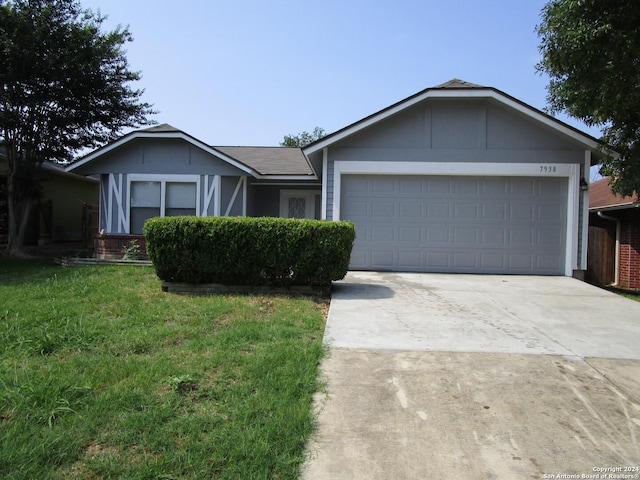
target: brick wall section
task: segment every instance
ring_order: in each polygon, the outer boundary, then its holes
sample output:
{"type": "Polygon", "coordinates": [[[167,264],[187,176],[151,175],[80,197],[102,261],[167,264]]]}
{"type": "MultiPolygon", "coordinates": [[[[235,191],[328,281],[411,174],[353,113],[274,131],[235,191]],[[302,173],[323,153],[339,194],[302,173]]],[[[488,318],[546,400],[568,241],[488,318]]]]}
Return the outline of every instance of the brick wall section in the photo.
{"type": "Polygon", "coordinates": [[[121,259],[123,256],[123,248],[129,246],[131,241],[135,239],[140,247],[140,251],[146,258],[146,244],[144,236],[140,235],[124,235],[102,234],[98,234],[94,241],[95,257],[101,259],[121,259]]]}
{"type": "Polygon", "coordinates": [[[640,212],[636,211],[632,211],[622,219],[620,245],[620,274],[619,285],[624,288],[635,289],[640,289],[640,212]]]}

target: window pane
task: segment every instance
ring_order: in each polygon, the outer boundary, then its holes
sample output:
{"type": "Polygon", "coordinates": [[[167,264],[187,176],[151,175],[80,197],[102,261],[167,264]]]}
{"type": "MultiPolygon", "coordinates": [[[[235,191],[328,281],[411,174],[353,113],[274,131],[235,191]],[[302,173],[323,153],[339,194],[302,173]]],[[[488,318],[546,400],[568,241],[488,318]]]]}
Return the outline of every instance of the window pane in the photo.
{"type": "Polygon", "coordinates": [[[165,211],[165,216],[195,216],[196,212],[195,208],[191,209],[177,208],[166,208],[165,211]]]}
{"type": "Polygon", "coordinates": [[[288,204],[288,218],[305,218],[305,207],[306,202],[304,197],[290,197],[288,204]]]}
{"type": "Polygon", "coordinates": [[[151,207],[160,208],[160,189],[161,185],[160,182],[131,182],[131,207],[151,207]]]}
{"type": "Polygon", "coordinates": [[[142,231],[144,223],[148,218],[156,217],[160,215],[160,208],[142,208],[139,207],[135,208],[131,208],[130,213],[131,216],[130,221],[130,234],[142,234],[142,231]]]}
{"type": "Polygon", "coordinates": [[[195,215],[196,199],[196,183],[166,183],[166,209],[193,209],[195,215]]]}

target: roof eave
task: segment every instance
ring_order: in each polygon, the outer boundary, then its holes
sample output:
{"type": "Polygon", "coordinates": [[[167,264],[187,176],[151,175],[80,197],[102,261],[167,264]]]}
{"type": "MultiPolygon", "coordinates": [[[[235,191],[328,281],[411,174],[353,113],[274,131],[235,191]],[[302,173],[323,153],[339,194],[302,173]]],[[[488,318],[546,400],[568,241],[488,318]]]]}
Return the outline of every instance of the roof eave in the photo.
{"type": "Polygon", "coordinates": [[[302,181],[315,181],[320,180],[316,174],[302,175],[289,175],[267,174],[258,174],[253,176],[257,179],[264,180],[279,180],[302,181]]]}

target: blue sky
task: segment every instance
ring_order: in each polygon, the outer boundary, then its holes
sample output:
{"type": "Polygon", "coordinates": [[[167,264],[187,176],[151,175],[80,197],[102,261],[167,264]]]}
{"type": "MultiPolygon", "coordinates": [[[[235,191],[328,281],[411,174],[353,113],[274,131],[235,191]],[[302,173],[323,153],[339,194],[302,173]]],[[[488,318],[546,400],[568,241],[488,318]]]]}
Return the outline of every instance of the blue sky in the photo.
{"type": "MultiPolygon", "coordinates": [[[[155,120],[175,126],[211,145],[278,145],[285,134],[294,134],[320,126],[330,133],[424,89],[455,78],[499,89],[541,110],[546,104],[547,77],[535,73],[539,41],[534,29],[546,0],[460,0],[455,2],[403,0],[328,0],[322,2],[267,0],[80,0],[81,5],[108,16],[105,29],[127,24],[135,40],[126,47],[131,69],[142,71],[143,78],[137,85],[146,90],[144,98],[160,111],[155,120]]],[[[597,137],[599,132],[563,115],[558,118],[597,137]]]]}

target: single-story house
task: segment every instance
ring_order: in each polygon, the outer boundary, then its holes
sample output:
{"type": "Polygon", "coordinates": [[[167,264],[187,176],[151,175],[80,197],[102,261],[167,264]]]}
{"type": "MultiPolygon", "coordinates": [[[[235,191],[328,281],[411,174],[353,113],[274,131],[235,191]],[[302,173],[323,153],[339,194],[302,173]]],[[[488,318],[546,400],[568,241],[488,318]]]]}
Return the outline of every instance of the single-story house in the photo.
{"type": "Polygon", "coordinates": [[[184,214],[300,217],[354,221],[357,235],[349,268],[361,270],[559,275],[572,275],[587,268],[588,180],[589,169],[600,157],[598,140],[494,88],[484,87],[455,79],[424,90],[329,135],[301,149],[278,147],[214,147],[166,124],[131,133],[66,167],[69,172],[100,177],[100,228],[105,238],[128,239],[141,234],[143,221],[151,216],[184,214]]]}
{"type": "MultiPolygon", "coordinates": [[[[25,239],[25,244],[30,245],[63,242],[86,242],[88,246],[92,244],[88,229],[90,225],[92,206],[97,205],[99,196],[99,182],[94,178],[67,172],[63,166],[46,162],[40,165],[36,171],[36,178],[42,188],[42,196],[31,214],[25,239]]],[[[8,219],[7,178],[8,168],[4,151],[0,151],[0,245],[6,244],[8,235],[8,219]]]]}
{"type": "Polygon", "coordinates": [[[590,189],[589,210],[590,214],[588,267],[589,280],[600,285],[611,285],[627,289],[640,289],[640,199],[631,197],[624,197],[613,193],[609,184],[609,178],[603,178],[591,184],[590,189]]]}

